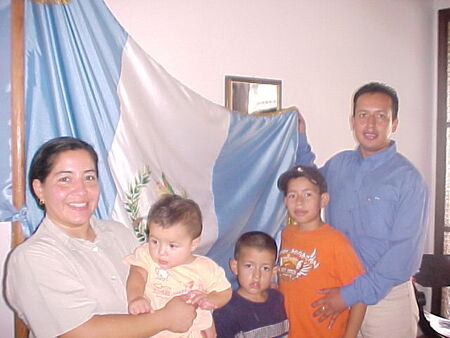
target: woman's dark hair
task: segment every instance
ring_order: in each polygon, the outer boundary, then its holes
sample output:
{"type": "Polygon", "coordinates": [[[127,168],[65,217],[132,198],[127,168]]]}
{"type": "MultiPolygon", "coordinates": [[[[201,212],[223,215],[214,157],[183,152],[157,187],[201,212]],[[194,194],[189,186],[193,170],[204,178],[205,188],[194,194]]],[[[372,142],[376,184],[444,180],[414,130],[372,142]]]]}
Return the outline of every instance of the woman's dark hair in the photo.
{"type": "Polygon", "coordinates": [[[98,157],[96,152],[91,145],[79,139],[71,137],[58,137],[45,142],[36,152],[31,163],[28,177],[29,179],[29,187],[32,194],[41,209],[45,208],[39,204],[39,200],[33,189],[33,180],[37,179],[42,183],[44,183],[51,170],[53,169],[55,160],[58,155],[63,152],[73,150],[84,150],[88,152],[95,164],[95,169],[98,176],[98,157]]]}

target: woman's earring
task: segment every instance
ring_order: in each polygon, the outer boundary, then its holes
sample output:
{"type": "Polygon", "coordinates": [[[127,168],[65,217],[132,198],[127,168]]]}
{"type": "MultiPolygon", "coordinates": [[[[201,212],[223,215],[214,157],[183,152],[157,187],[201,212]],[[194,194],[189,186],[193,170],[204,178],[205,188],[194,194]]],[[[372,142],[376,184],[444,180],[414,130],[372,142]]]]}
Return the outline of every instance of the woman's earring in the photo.
{"type": "Polygon", "coordinates": [[[45,205],[45,201],[43,199],[39,199],[39,204],[40,206],[44,206],[45,205]]]}

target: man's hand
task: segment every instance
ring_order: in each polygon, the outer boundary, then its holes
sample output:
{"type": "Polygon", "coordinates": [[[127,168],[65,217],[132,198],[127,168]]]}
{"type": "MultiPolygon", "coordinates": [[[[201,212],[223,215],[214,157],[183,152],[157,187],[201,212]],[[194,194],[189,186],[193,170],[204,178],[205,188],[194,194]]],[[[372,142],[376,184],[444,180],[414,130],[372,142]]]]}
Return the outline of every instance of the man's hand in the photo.
{"type": "Polygon", "coordinates": [[[300,112],[298,112],[298,133],[304,134],[305,132],[306,134],[306,123],[300,112]]]}
{"type": "Polygon", "coordinates": [[[315,301],[312,305],[312,307],[317,308],[313,314],[314,317],[319,317],[317,321],[321,322],[331,316],[328,326],[330,328],[332,327],[336,319],[344,309],[348,308],[346,304],[340,293],[340,288],[330,288],[328,289],[322,289],[317,292],[324,294],[324,296],[315,301]]]}
{"type": "Polygon", "coordinates": [[[167,329],[170,331],[182,333],[187,331],[191,327],[196,316],[196,306],[187,303],[185,296],[178,296],[171,299],[165,306],[162,310],[165,314],[168,325],[167,329]]]}

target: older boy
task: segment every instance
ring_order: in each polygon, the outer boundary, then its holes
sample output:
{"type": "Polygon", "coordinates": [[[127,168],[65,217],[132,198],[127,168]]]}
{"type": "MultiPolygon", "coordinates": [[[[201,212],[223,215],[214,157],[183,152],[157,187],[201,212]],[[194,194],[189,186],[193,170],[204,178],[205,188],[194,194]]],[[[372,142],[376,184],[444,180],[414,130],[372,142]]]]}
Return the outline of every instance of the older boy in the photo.
{"type": "Polygon", "coordinates": [[[320,213],[322,208],[328,203],[329,197],[325,180],[316,168],[296,166],[281,175],[278,181],[278,187],[284,194],[284,202],[287,208],[289,216],[294,223],[287,226],[282,233],[282,242],[280,254],[280,288],[285,298],[286,309],[290,324],[289,337],[343,337],[347,338],[356,337],[362,322],[366,306],[362,303],[358,303],[345,311],[331,328],[324,322],[317,322],[313,316],[314,309],[311,305],[317,297],[319,289],[337,287],[348,284],[363,271],[359,260],[345,236],[322,221],[320,213]]]}
{"type": "Polygon", "coordinates": [[[249,337],[280,337],[286,334],[289,326],[284,307],[283,297],[279,291],[270,288],[271,282],[277,271],[276,263],[277,253],[277,246],[273,238],[264,232],[256,231],[251,231],[240,236],[235,246],[234,259],[230,259],[230,267],[233,273],[238,278],[239,288],[233,292],[231,301],[224,307],[213,312],[214,322],[216,327],[218,338],[249,337]]]}

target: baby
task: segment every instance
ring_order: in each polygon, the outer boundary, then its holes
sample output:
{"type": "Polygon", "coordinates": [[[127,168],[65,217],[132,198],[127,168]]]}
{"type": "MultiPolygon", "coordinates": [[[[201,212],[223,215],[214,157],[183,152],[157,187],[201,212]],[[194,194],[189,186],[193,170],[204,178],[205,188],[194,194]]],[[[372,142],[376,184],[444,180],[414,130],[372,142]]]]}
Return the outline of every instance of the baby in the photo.
{"type": "Polygon", "coordinates": [[[175,195],[165,195],[151,207],[148,217],[149,235],[147,243],[137,248],[134,254],[125,258],[125,262],[131,266],[127,283],[127,296],[129,313],[134,314],[144,313],[160,309],[174,296],[184,295],[187,302],[198,306],[196,318],[193,325],[187,333],[179,334],[166,331],[162,332],[154,337],[216,337],[212,319],[211,310],[219,308],[226,304],[230,299],[232,293],[230,284],[226,278],[224,270],[209,258],[192,253],[199,246],[202,227],[202,218],[200,208],[194,201],[175,195]]]}

